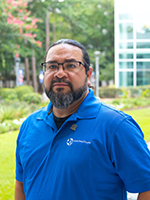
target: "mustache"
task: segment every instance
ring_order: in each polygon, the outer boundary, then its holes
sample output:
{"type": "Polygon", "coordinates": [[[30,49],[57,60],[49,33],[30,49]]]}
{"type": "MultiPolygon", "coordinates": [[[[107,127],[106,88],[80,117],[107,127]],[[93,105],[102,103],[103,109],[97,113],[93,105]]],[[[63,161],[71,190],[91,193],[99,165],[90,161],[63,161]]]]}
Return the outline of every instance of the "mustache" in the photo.
{"type": "Polygon", "coordinates": [[[53,80],[51,83],[50,89],[52,89],[53,85],[56,83],[64,83],[68,84],[68,85],[72,90],[72,83],[63,79],[62,79],[56,78],[58,79],[53,80]]]}

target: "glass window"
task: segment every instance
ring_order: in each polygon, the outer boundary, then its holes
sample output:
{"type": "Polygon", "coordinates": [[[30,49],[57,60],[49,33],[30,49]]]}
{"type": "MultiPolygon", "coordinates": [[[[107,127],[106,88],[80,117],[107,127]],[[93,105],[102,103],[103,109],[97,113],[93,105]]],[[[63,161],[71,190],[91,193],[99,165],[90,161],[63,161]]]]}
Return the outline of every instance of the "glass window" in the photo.
{"type": "Polygon", "coordinates": [[[121,23],[123,24],[119,24],[119,38],[122,39],[133,39],[133,23],[121,23]]]}
{"type": "Polygon", "coordinates": [[[150,85],[150,71],[138,71],[137,74],[137,86],[142,85],[150,85]]]}
{"type": "Polygon", "coordinates": [[[149,59],[150,57],[150,53],[145,53],[141,52],[143,53],[138,53],[136,54],[136,58],[143,59],[149,59]]]}
{"type": "Polygon", "coordinates": [[[120,42],[119,44],[119,48],[122,49],[133,49],[133,42],[122,42],[124,43],[120,42]]]}
{"type": "Polygon", "coordinates": [[[119,69],[133,69],[133,62],[119,62],[119,69]]]}
{"type": "Polygon", "coordinates": [[[150,24],[146,24],[146,22],[141,23],[143,22],[138,22],[138,24],[136,26],[136,35],[137,39],[150,39],[150,24]]]}
{"type": "Polygon", "coordinates": [[[133,53],[119,53],[119,59],[133,59],[133,53]]]}
{"type": "Polygon", "coordinates": [[[137,69],[150,69],[150,62],[137,62],[136,65],[137,69]]]}
{"type": "Polygon", "coordinates": [[[131,13],[120,13],[119,16],[119,20],[133,20],[133,14],[131,13]]]}
{"type": "Polygon", "coordinates": [[[133,86],[133,72],[119,72],[119,86],[122,87],[133,86]]]}
{"type": "Polygon", "coordinates": [[[139,48],[145,49],[146,48],[150,48],[150,42],[137,42],[136,44],[136,48],[141,49],[139,48]]]}
{"type": "MultiPolygon", "coordinates": [[[[135,20],[138,21],[136,22],[143,21],[147,23],[149,23],[150,14],[149,10],[147,13],[144,9],[144,12],[141,12],[141,9],[139,13],[138,11],[136,14],[135,20]]],[[[146,6],[150,6],[150,4],[148,5],[146,6]]],[[[148,0],[148,1],[149,1],[150,0],[148,0]]]]}

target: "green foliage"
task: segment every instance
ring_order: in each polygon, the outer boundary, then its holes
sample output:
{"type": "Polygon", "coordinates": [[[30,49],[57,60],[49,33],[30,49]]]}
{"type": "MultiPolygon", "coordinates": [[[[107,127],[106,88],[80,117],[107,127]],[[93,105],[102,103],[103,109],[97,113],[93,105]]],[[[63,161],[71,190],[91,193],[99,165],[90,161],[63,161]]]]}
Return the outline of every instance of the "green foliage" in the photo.
{"type": "Polygon", "coordinates": [[[26,101],[26,99],[28,103],[37,103],[35,102],[39,103],[41,99],[39,94],[35,93],[34,94],[34,90],[32,86],[23,85],[25,86],[21,86],[13,88],[1,88],[0,91],[0,96],[2,100],[3,98],[6,102],[13,101],[26,101]],[[29,96],[29,98],[26,97],[29,96]],[[31,101],[28,100],[31,99],[31,101]]]}
{"type": "Polygon", "coordinates": [[[22,100],[27,102],[30,103],[36,103],[37,104],[41,102],[41,95],[37,93],[28,93],[30,94],[25,94],[22,96],[22,100]]]}
{"type": "Polygon", "coordinates": [[[7,101],[11,100],[16,101],[14,100],[18,100],[18,98],[16,90],[13,88],[1,88],[0,91],[0,95],[1,99],[3,99],[7,101]]]}
{"type": "Polygon", "coordinates": [[[114,99],[114,100],[112,99],[111,101],[107,101],[107,103],[115,107],[120,110],[133,109],[137,108],[142,107],[150,106],[150,99],[148,98],[120,98],[118,99],[114,99]]]}
{"type": "Polygon", "coordinates": [[[120,88],[110,87],[100,87],[99,90],[100,98],[120,98],[118,97],[125,98],[130,98],[135,97],[133,98],[140,97],[144,97],[149,98],[150,96],[150,86],[139,86],[135,87],[129,87],[125,88],[121,87],[120,88]]]}
{"type": "Polygon", "coordinates": [[[104,87],[100,87],[99,89],[99,93],[101,98],[114,98],[118,96],[122,91],[120,88],[115,89],[117,88],[104,87]]]}
{"type": "Polygon", "coordinates": [[[4,103],[1,103],[0,112],[1,113],[0,118],[0,123],[2,123],[7,120],[11,120],[18,119],[25,117],[29,114],[33,112],[34,111],[40,107],[36,104],[29,104],[26,102],[15,102],[13,103],[8,104],[4,103]]]}
{"type": "Polygon", "coordinates": [[[34,91],[33,87],[32,86],[24,85],[23,86],[15,87],[14,89],[17,94],[19,100],[22,100],[23,96],[23,95],[33,93],[34,91]]]}
{"type": "Polygon", "coordinates": [[[5,120],[5,122],[1,123],[0,126],[0,134],[15,130],[18,130],[19,129],[21,125],[23,120],[22,119],[18,120],[16,119],[14,120],[5,120]]]}
{"type": "Polygon", "coordinates": [[[143,91],[142,92],[142,97],[150,97],[150,88],[148,89],[147,89],[143,91]]]}
{"type": "Polygon", "coordinates": [[[34,103],[35,104],[29,104],[26,102],[16,102],[8,104],[4,103],[1,103],[0,112],[1,113],[0,118],[0,133],[2,133],[14,130],[18,130],[23,120],[31,113],[40,108],[40,106],[39,105],[34,103]]]}
{"type": "Polygon", "coordinates": [[[0,134],[3,133],[5,133],[9,131],[9,126],[5,125],[5,123],[1,123],[3,124],[0,124],[0,134]]]}

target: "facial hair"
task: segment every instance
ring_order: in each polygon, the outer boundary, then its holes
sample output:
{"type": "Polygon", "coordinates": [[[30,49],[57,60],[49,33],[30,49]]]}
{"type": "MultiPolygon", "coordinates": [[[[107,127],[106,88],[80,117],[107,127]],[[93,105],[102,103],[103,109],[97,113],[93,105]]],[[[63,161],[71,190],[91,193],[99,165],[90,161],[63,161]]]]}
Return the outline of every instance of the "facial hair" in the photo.
{"type": "Polygon", "coordinates": [[[64,109],[66,108],[81,97],[86,93],[88,87],[87,82],[87,76],[84,83],[79,89],[74,90],[73,87],[72,83],[68,81],[62,80],[64,79],[59,79],[52,81],[51,85],[49,89],[46,89],[44,85],[45,92],[47,96],[50,100],[53,106],[54,106],[58,109],[64,109]],[[70,91],[66,93],[64,91],[63,93],[63,88],[59,88],[58,87],[57,92],[55,92],[52,90],[54,82],[55,83],[59,83],[57,82],[67,83],[70,88],[70,91]]]}

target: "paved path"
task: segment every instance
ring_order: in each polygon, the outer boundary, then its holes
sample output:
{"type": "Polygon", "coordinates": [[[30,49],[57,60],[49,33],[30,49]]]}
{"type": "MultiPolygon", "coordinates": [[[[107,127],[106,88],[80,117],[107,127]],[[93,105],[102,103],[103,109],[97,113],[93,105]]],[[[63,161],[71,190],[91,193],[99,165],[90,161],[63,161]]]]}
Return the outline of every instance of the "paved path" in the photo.
{"type": "MultiPolygon", "coordinates": [[[[128,193],[128,200],[137,200],[138,193],[134,194],[132,193],[128,193]]],[[[148,142],[148,146],[150,150],[150,142],[148,142]]]]}

